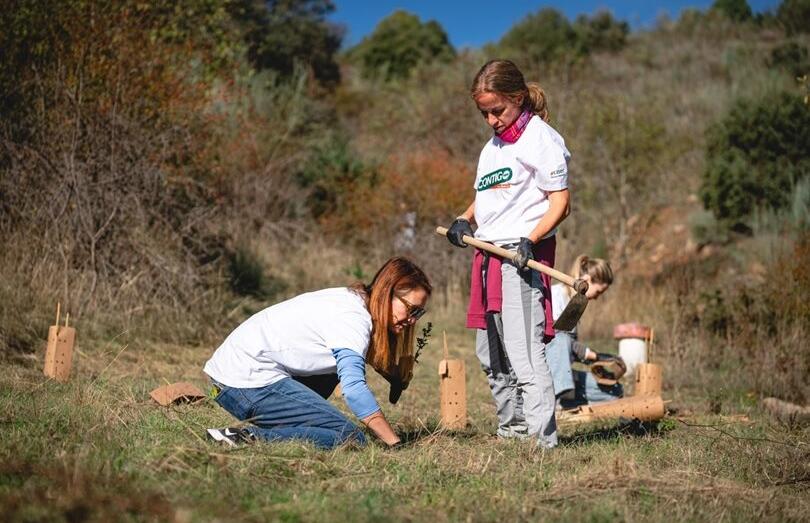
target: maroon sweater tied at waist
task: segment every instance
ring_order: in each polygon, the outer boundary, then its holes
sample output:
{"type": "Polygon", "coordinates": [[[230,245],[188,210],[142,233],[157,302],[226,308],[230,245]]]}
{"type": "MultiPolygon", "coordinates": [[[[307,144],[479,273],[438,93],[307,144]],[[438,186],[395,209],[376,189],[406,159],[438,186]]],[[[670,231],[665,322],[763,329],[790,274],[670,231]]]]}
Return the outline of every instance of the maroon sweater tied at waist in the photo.
{"type": "MultiPolygon", "coordinates": [[[[486,322],[485,315],[489,312],[500,312],[502,307],[502,282],[501,267],[503,259],[493,254],[489,255],[486,273],[486,303],[484,303],[484,285],[482,273],[482,268],[485,258],[484,252],[476,249],[472,263],[470,296],[466,326],[469,328],[486,329],[486,322]]],[[[542,304],[545,315],[545,342],[554,337],[551,295],[551,282],[549,276],[541,273],[542,286],[542,304]]],[[[556,236],[541,240],[535,245],[533,251],[534,259],[540,263],[549,267],[554,267],[556,246],[556,236]]]]}

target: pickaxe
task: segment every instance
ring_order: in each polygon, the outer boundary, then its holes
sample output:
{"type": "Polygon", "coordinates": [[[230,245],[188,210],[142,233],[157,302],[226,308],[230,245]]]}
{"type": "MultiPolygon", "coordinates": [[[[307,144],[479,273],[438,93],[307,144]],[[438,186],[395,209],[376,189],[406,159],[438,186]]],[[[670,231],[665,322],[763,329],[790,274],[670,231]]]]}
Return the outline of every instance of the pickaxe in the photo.
{"type": "MultiPolygon", "coordinates": [[[[575,290],[575,294],[553,325],[556,330],[570,331],[574,329],[585,310],[589,300],[585,295],[588,288],[588,283],[581,279],[576,279],[558,270],[545,266],[534,260],[529,260],[527,266],[537,271],[547,275],[567,285],[575,290]]],[[[517,253],[500,247],[493,244],[465,235],[461,238],[467,244],[509,260],[513,260],[517,253]]],[[[437,227],[436,232],[440,235],[446,236],[448,230],[444,227],[437,227]]]]}

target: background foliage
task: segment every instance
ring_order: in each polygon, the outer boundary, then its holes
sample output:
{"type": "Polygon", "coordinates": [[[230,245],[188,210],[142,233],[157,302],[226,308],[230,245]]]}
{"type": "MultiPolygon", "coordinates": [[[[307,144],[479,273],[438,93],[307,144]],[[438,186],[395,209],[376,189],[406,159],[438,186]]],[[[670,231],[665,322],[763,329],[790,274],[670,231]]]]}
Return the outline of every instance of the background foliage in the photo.
{"type": "Polygon", "coordinates": [[[490,135],[469,97],[469,83],[488,58],[508,57],[548,92],[552,123],[572,150],[571,176],[574,210],[559,232],[558,266],[565,267],[581,252],[610,258],[619,278],[600,312],[585,320],[584,334],[608,331],[612,323],[632,319],[673,327],[661,335],[662,352],[673,361],[707,358],[684,348],[679,339],[713,340],[724,346],[720,363],[756,367],[756,354],[768,354],[784,372],[778,380],[745,385],[799,399],[809,395],[794,373],[808,357],[793,341],[805,335],[806,311],[798,300],[768,301],[784,321],[774,324],[751,297],[766,292],[768,272],[788,273],[798,292],[808,292],[802,270],[788,261],[806,246],[808,131],[807,73],[806,0],[784,0],[775,12],[752,16],[745,1],[718,1],[708,12],[686,11],[676,20],[661,19],[654,28],[634,31],[605,11],[569,20],[553,9],[542,9],[520,20],[499,40],[478,49],[453,50],[441,25],[402,11],[394,12],[355,48],[340,50],[343,31],[327,21],[336,4],[327,0],[220,0],[159,2],[76,0],[61,2],[13,0],[0,13],[0,230],[5,244],[0,256],[0,343],[4,359],[36,354],[56,300],[71,312],[88,344],[122,335],[139,343],[170,342],[210,346],[253,311],[304,290],[366,278],[394,252],[410,255],[426,268],[437,288],[436,303],[462,316],[470,252],[451,248],[432,232],[437,224],[447,225],[472,199],[471,183],[480,147],[490,135]]]}
{"type": "Polygon", "coordinates": [[[783,93],[754,102],[739,100],[726,116],[708,131],[707,166],[701,193],[705,207],[713,212],[717,218],[737,227],[744,226],[744,221],[758,208],[780,209],[788,204],[795,184],[810,174],[810,110],[799,95],[783,93]]]}
{"type": "Polygon", "coordinates": [[[348,58],[359,65],[364,75],[369,78],[379,78],[389,80],[406,77],[417,65],[435,61],[446,62],[452,60],[456,53],[449,41],[445,30],[435,21],[422,22],[418,17],[405,11],[399,10],[380,21],[371,35],[365,38],[347,54],[348,58]]]}

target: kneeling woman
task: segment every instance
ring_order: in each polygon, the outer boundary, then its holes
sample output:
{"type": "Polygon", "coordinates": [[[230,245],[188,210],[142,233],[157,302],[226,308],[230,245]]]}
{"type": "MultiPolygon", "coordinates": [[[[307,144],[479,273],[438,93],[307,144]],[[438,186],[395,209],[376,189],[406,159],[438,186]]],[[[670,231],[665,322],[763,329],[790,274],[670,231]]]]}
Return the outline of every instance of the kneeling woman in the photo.
{"type": "Polygon", "coordinates": [[[217,390],[216,402],[238,419],[253,424],[242,429],[208,429],[211,438],[231,444],[254,439],[271,441],[288,440],[307,440],[322,448],[332,448],[349,441],[365,444],[363,432],[327,401],[339,381],[349,410],[386,445],[396,445],[400,440],[385,417],[366,383],[365,368],[366,362],[392,383],[392,403],[398,397],[397,389],[408,384],[413,356],[414,325],[423,314],[432,288],[424,272],[412,262],[403,258],[392,258],[383,265],[370,284],[327,289],[303,294],[260,311],[236,328],[215,352],[204,368],[217,390]]]}

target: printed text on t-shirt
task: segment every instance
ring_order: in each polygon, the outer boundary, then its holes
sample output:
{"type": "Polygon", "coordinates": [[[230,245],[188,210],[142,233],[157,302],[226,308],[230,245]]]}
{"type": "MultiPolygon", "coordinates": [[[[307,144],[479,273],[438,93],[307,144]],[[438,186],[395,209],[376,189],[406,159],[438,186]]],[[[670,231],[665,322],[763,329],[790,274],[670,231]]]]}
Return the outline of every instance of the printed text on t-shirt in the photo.
{"type": "Polygon", "coordinates": [[[553,178],[559,177],[564,175],[567,174],[567,166],[565,163],[561,163],[555,170],[550,173],[550,177],[553,178]]]}
{"type": "Polygon", "coordinates": [[[496,170],[481,177],[476,189],[480,192],[494,187],[503,184],[512,178],[512,171],[510,167],[505,167],[496,170]]]}

